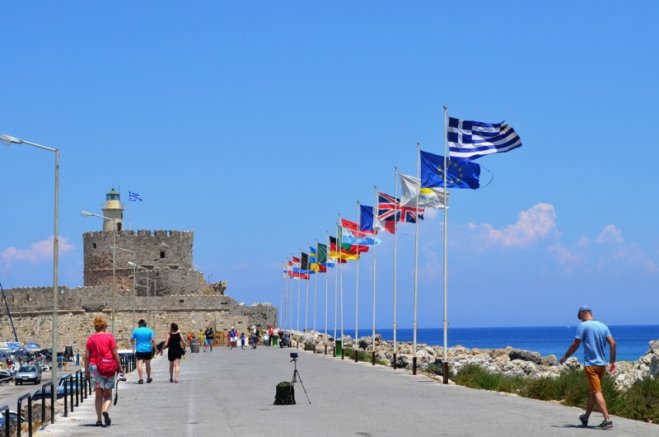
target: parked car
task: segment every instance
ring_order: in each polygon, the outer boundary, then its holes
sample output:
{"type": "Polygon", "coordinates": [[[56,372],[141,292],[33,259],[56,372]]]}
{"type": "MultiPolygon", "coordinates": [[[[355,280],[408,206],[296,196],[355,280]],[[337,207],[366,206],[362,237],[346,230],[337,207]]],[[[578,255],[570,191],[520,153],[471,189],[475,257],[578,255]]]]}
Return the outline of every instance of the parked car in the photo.
{"type": "MultiPolygon", "coordinates": [[[[26,421],[25,417],[19,416],[15,411],[9,410],[9,421],[12,427],[16,427],[20,420],[21,423],[26,421]]],[[[8,407],[7,405],[2,405],[0,408],[0,430],[4,436],[5,427],[5,423],[4,412],[8,407]]]]}
{"type": "Polygon", "coordinates": [[[5,385],[7,384],[13,380],[13,376],[11,372],[5,370],[1,370],[0,373],[0,387],[1,385],[5,385]]]}
{"type": "Polygon", "coordinates": [[[16,385],[22,384],[26,382],[32,382],[38,385],[41,381],[42,371],[40,366],[36,365],[22,365],[19,369],[14,376],[15,381],[16,385]]]}
{"type": "MultiPolygon", "coordinates": [[[[73,376],[70,374],[66,374],[61,377],[56,388],[56,395],[58,399],[63,397],[65,392],[64,385],[68,378],[73,376]]],[[[51,386],[47,386],[44,390],[40,389],[37,390],[33,393],[32,398],[34,400],[38,400],[43,398],[50,399],[51,397],[51,386]]],[[[73,379],[72,388],[67,381],[66,386],[67,394],[70,393],[71,388],[75,394],[79,389],[75,379],[73,379]]]]}

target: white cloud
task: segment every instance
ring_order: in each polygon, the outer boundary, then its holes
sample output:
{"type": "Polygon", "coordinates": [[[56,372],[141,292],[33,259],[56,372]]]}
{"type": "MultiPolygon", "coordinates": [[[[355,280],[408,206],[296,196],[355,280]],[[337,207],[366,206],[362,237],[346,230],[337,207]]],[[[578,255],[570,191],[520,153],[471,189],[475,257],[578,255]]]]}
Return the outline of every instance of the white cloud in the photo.
{"type": "Polygon", "coordinates": [[[624,241],[621,230],[615,226],[610,224],[605,227],[595,240],[596,243],[623,243],[624,241]]]}
{"type": "MultiPolygon", "coordinates": [[[[29,248],[24,249],[20,249],[13,246],[7,248],[0,253],[0,261],[5,264],[24,263],[37,263],[46,260],[52,259],[53,251],[53,235],[48,238],[31,244],[29,248]]],[[[59,237],[59,254],[62,255],[73,250],[75,246],[70,243],[68,237],[59,237]]]]}
{"type": "Polygon", "coordinates": [[[625,243],[620,229],[614,225],[609,224],[600,232],[593,242],[586,237],[581,236],[571,248],[560,244],[554,244],[547,249],[568,272],[572,272],[577,267],[581,267],[586,271],[613,272],[624,266],[633,266],[639,268],[647,274],[653,274],[659,272],[659,267],[656,262],[649,257],[642,248],[632,243],[625,243]]]}
{"type": "Polygon", "coordinates": [[[493,245],[497,245],[507,247],[520,246],[527,246],[537,241],[546,237],[556,229],[556,213],[553,205],[545,203],[539,203],[528,209],[519,213],[517,221],[503,228],[498,229],[489,224],[483,224],[479,225],[470,223],[468,225],[469,230],[476,234],[486,242],[493,245]]]}

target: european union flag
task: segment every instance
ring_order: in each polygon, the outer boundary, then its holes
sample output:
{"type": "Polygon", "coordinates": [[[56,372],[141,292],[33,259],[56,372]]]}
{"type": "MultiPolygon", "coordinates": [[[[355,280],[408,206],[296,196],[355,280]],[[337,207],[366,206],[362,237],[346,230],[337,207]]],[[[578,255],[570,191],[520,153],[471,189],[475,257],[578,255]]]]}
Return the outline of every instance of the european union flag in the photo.
{"type": "MultiPolygon", "coordinates": [[[[480,166],[470,160],[454,158],[447,159],[447,167],[446,188],[460,188],[479,189],[480,166]]],[[[420,150],[421,162],[421,188],[444,187],[444,157],[420,150]]]]}

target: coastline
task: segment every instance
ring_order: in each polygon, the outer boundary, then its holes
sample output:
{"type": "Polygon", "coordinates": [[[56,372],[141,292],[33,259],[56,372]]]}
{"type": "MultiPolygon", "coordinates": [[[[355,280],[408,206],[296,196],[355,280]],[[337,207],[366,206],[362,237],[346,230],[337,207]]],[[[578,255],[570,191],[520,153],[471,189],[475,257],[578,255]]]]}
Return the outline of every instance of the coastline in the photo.
{"type": "MultiPolygon", "coordinates": [[[[336,342],[333,337],[317,332],[301,332],[291,331],[292,347],[320,353],[334,354],[336,350],[357,349],[370,354],[380,363],[386,366],[413,371],[415,361],[417,370],[443,377],[444,359],[444,347],[417,342],[415,354],[414,346],[411,342],[397,341],[395,346],[393,341],[385,340],[378,334],[374,337],[362,337],[356,342],[348,335],[344,335],[343,342],[336,342]]],[[[570,357],[564,366],[559,364],[556,355],[543,356],[537,352],[510,347],[498,348],[468,348],[460,345],[446,348],[447,362],[450,368],[448,377],[468,365],[476,364],[492,372],[501,373],[508,376],[517,376],[534,378],[557,377],[565,368],[581,368],[582,366],[575,357],[570,357]]],[[[624,389],[630,387],[634,382],[649,376],[655,377],[659,376],[659,340],[649,341],[647,352],[636,361],[617,361],[618,369],[613,376],[617,387],[624,389]]],[[[343,359],[353,359],[344,355],[343,359]]]]}

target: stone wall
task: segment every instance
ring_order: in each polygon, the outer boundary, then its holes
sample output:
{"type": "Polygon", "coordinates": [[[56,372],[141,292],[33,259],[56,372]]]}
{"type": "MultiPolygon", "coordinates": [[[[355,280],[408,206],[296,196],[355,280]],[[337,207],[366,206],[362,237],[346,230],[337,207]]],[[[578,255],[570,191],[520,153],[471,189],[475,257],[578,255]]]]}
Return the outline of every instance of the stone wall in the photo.
{"type": "MultiPolygon", "coordinates": [[[[120,348],[130,348],[129,338],[136,321],[143,318],[155,329],[159,338],[166,337],[171,322],[176,322],[181,330],[195,332],[211,324],[216,331],[227,330],[232,326],[245,333],[250,325],[268,326],[277,324],[277,309],[271,305],[263,304],[248,306],[241,305],[229,296],[216,294],[212,295],[171,295],[158,297],[134,296],[131,292],[115,295],[115,332],[120,348]]],[[[86,337],[91,333],[94,316],[103,315],[111,325],[112,303],[111,289],[107,287],[88,287],[72,288],[62,287],[59,295],[58,330],[58,350],[63,352],[64,346],[73,346],[75,351],[84,348],[86,337]]],[[[5,290],[14,323],[21,342],[35,341],[45,347],[50,347],[52,335],[52,288],[38,287],[5,290]]],[[[10,324],[3,310],[0,314],[0,340],[14,340],[10,324]]]]}
{"type": "Polygon", "coordinates": [[[183,294],[191,292],[213,292],[205,281],[202,274],[194,269],[192,263],[193,233],[183,231],[139,230],[137,231],[101,232],[90,232],[83,234],[84,268],[84,284],[88,286],[111,285],[114,277],[117,283],[117,288],[132,289],[134,280],[146,289],[146,283],[151,281],[158,286],[159,295],[172,294],[183,294]],[[139,268],[132,267],[129,262],[137,264],[139,268]],[[114,264],[113,261],[113,245],[117,248],[114,252],[114,264]]]}

